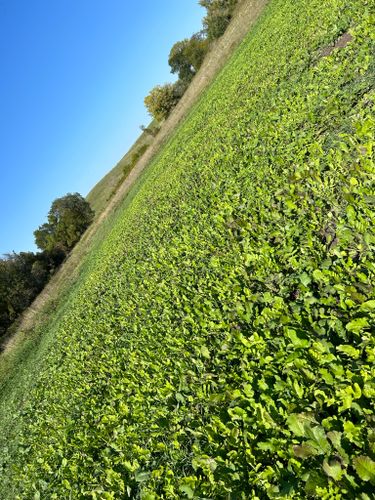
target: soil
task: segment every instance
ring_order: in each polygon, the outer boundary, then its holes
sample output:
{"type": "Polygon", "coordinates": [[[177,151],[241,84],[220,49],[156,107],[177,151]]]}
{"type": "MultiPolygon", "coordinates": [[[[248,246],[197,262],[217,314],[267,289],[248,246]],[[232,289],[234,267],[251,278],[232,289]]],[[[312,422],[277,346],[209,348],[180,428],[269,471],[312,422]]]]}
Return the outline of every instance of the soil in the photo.
{"type": "Polygon", "coordinates": [[[353,38],[351,34],[347,32],[343,34],[334,42],[334,43],[326,47],[321,50],[321,57],[326,57],[330,55],[335,49],[339,49],[344,48],[348,45],[353,38]]]}

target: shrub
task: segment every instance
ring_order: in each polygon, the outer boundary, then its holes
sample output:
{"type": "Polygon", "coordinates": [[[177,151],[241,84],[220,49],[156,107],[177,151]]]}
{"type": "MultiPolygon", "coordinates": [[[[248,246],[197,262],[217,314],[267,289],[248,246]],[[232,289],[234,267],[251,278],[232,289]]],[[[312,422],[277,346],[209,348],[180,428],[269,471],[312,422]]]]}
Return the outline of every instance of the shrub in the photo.
{"type": "Polygon", "coordinates": [[[175,92],[175,88],[174,84],[168,83],[167,84],[155,86],[145,98],[144,101],[146,107],[148,111],[156,120],[160,121],[165,119],[170,113],[177,103],[179,99],[175,92]]]}

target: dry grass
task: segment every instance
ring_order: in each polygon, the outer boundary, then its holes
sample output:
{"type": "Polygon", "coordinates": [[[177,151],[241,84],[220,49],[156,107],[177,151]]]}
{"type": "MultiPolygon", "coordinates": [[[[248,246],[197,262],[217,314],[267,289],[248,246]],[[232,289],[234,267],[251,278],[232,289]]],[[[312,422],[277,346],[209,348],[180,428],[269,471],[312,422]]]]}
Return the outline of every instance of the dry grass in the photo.
{"type": "Polygon", "coordinates": [[[254,23],[267,3],[267,0],[243,0],[239,3],[233,18],[224,35],[216,42],[214,47],[206,57],[200,69],[182,98],[169,117],[163,124],[158,134],[153,140],[150,146],[111,199],[78,243],[64,263],[39,295],[21,317],[17,331],[6,343],[2,358],[12,357],[12,351],[17,350],[30,330],[37,325],[48,321],[48,317],[55,304],[57,305],[60,294],[64,293],[78,279],[81,265],[85,257],[91,250],[94,236],[104,220],[121,204],[132,185],[186,115],[191,108],[197,101],[199,97],[226,63],[231,55],[254,23]]]}
{"type": "MultiPolygon", "coordinates": [[[[86,197],[87,201],[91,204],[97,216],[102,212],[118,188],[120,183],[124,180],[124,172],[128,170],[129,166],[132,162],[132,157],[145,146],[148,148],[155,138],[151,133],[143,132],[127,152],[121,159],[93,188],[86,197]]],[[[156,133],[158,129],[158,124],[154,119],[147,128],[152,132],[156,133]]]]}

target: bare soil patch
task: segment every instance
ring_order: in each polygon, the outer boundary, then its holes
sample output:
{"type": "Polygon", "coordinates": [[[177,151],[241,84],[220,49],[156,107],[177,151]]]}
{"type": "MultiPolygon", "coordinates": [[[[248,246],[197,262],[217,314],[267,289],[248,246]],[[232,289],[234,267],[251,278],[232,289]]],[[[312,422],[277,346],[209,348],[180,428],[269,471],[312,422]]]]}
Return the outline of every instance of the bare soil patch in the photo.
{"type": "Polygon", "coordinates": [[[347,32],[343,34],[338,38],[331,45],[324,47],[321,51],[321,57],[327,57],[332,54],[332,53],[335,49],[339,49],[344,48],[350,43],[353,38],[351,34],[347,32]]]}

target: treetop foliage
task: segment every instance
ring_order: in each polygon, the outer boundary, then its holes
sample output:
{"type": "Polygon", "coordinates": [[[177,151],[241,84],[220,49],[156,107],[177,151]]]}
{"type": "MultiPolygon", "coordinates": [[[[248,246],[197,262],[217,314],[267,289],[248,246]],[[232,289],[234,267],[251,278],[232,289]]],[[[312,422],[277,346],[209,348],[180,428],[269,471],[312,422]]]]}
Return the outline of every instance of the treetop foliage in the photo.
{"type": "Polygon", "coordinates": [[[155,86],[145,98],[144,101],[146,107],[148,111],[156,120],[160,121],[164,120],[175,106],[179,99],[177,93],[176,93],[174,84],[167,83],[163,85],[159,85],[155,86]]]}
{"type": "Polygon", "coordinates": [[[193,35],[190,39],[185,39],[174,44],[170,52],[168,62],[171,68],[171,73],[177,73],[180,80],[186,81],[190,81],[196,73],[200,67],[208,50],[209,43],[202,32],[193,35]]]}
{"type": "Polygon", "coordinates": [[[48,222],[41,225],[34,233],[36,245],[43,250],[51,251],[55,248],[60,248],[67,252],[77,243],[83,233],[93,220],[94,213],[89,204],[79,193],[69,194],[54,201],[48,214],[48,222]]]}
{"type": "Polygon", "coordinates": [[[178,79],[174,84],[168,83],[164,85],[158,85],[152,89],[144,101],[146,107],[149,113],[156,119],[160,121],[166,118],[175,106],[186,90],[194,76],[201,66],[206,55],[210,49],[212,42],[223,34],[231,19],[238,0],[200,0],[200,5],[206,9],[207,13],[203,20],[203,29],[189,38],[176,42],[171,49],[169,55],[168,62],[171,68],[171,73],[178,75],[178,79]]]}
{"type": "Polygon", "coordinates": [[[200,0],[199,4],[206,9],[207,13],[203,20],[203,27],[209,41],[211,41],[220,37],[225,31],[232,17],[235,7],[239,0],[200,0]]]}

